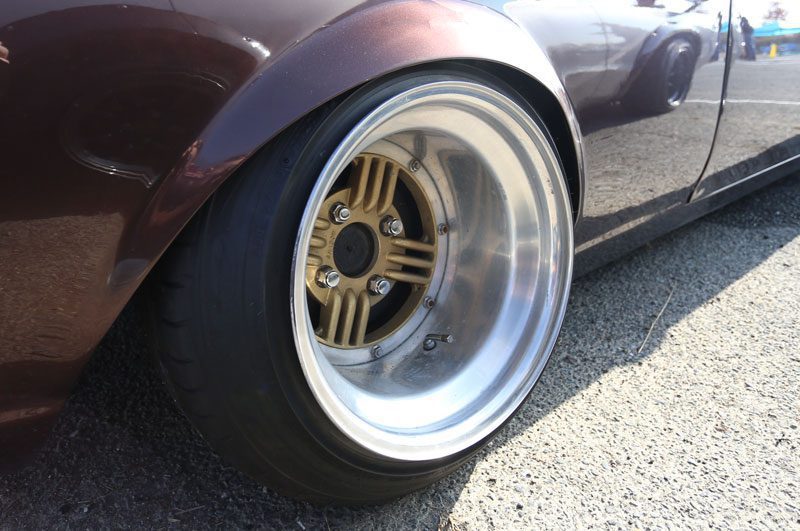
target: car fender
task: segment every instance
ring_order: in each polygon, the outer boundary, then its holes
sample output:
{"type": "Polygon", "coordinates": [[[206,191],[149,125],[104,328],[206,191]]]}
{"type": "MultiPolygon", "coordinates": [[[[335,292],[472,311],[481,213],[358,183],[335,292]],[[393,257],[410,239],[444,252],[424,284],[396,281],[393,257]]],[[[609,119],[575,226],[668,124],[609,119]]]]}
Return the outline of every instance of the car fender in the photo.
{"type": "Polygon", "coordinates": [[[116,284],[138,283],[158,256],[214,191],[241,164],[282,130],[323,103],[372,79],[415,65],[453,59],[483,60],[512,67],[541,84],[556,98],[569,125],[578,161],[580,190],[584,190],[583,151],[577,118],[559,77],[542,49],[529,34],[508,18],[488,8],[457,0],[410,0],[382,4],[358,10],[314,32],[257,71],[226,103],[160,184],[146,208],[127,236],[124,255],[120,256],[112,278],[116,284]]]}

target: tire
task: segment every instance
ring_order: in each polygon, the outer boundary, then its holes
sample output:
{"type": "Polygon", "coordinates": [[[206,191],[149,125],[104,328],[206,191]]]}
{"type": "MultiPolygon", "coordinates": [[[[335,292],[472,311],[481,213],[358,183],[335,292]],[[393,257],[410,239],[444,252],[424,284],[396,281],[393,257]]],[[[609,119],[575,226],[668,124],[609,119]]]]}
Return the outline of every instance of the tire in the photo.
{"type": "Polygon", "coordinates": [[[635,86],[632,96],[634,105],[642,112],[648,114],[661,114],[669,112],[679,107],[685,100],[691,87],[697,55],[693,45],[687,39],[678,37],[670,41],[655,55],[635,86]]]}
{"type": "Polygon", "coordinates": [[[503,83],[468,69],[455,68],[436,71],[415,71],[370,84],[300,120],[257,154],[211,198],[165,255],[158,272],[156,333],[160,358],[176,400],[214,449],[244,472],[281,493],[319,503],[380,503],[421,488],[449,474],[487,443],[520,406],[536,382],[553,348],[564,314],[572,271],[572,219],[563,172],[544,126],[531,108],[503,83]],[[342,182],[349,183],[350,219],[339,224],[319,206],[342,192],[342,182]],[[354,149],[400,116],[420,130],[378,138],[369,154],[354,149]],[[504,157],[492,163],[483,163],[464,146],[479,139],[504,157]],[[437,390],[450,384],[467,397],[461,402],[445,400],[437,390]],[[374,220],[380,208],[404,222],[394,228],[374,220]],[[348,325],[348,285],[357,286],[357,309],[348,325]],[[316,257],[318,241],[329,237],[334,258],[316,257]],[[365,276],[365,268],[385,267],[385,285],[365,276]],[[395,189],[374,182],[381,170],[391,183],[391,168],[398,168],[395,189]],[[339,286],[321,271],[326,259],[339,270],[339,286]],[[367,191],[360,210],[352,198],[363,181],[367,191]],[[442,161],[461,172],[450,185],[442,161]],[[475,128],[452,128],[460,120],[474,121],[475,128]],[[366,211],[373,195],[378,197],[374,215],[366,211]],[[390,264],[386,245],[403,264],[390,264]],[[362,181],[357,167],[371,163],[362,181]],[[338,315],[331,299],[342,296],[338,315]],[[400,239],[413,247],[403,254],[400,239]],[[477,138],[470,130],[486,132],[486,138],[477,138]],[[442,120],[427,124],[432,112],[442,120]],[[358,403],[378,409],[360,411],[358,403]],[[467,207],[483,218],[472,218],[467,207]]]}

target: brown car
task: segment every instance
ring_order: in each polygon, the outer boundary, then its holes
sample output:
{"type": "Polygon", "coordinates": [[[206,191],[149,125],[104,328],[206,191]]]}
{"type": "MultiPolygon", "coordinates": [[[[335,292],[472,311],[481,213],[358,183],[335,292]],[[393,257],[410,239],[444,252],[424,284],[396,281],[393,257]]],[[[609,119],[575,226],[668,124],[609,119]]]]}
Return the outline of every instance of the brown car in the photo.
{"type": "Polygon", "coordinates": [[[638,2],[634,0],[395,1],[151,0],[9,0],[0,11],[0,461],[12,466],[44,438],[96,344],[137,289],[148,290],[159,358],[178,404],[215,449],[249,475],[285,493],[321,502],[359,503],[386,500],[425,486],[454,470],[490,440],[527,397],[545,367],[561,326],[573,277],[794,170],[800,159],[800,60],[737,61],[736,17],[742,0],[638,2]]]}

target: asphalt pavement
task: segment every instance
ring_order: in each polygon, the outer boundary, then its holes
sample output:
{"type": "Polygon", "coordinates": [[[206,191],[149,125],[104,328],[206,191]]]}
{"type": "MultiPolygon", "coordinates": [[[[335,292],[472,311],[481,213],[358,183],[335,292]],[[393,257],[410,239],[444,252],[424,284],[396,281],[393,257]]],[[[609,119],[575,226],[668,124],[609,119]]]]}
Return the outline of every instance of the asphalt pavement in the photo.
{"type": "Polygon", "coordinates": [[[248,479],[215,456],[182,416],[165,391],[151,359],[137,303],[130,306],[99,347],[42,453],[24,470],[0,477],[0,528],[241,528],[325,529],[480,528],[800,528],[800,220],[800,175],[780,182],[689,225],[575,282],[565,326],[550,365],[520,414],[489,447],[451,477],[423,491],[381,507],[317,507],[283,498],[248,479]]]}

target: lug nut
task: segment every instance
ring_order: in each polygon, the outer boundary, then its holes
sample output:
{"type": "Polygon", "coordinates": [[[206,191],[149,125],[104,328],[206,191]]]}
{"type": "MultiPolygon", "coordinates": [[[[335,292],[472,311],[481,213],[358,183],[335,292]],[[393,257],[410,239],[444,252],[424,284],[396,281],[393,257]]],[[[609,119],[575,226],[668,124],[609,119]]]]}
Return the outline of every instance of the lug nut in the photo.
{"type": "Polygon", "coordinates": [[[351,211],[342,203],[337,203],[332,206],[330,213],[330,216],[333,222],[337,224],[342,224],[349,220],[351,216],[351,211]]]}
{"type": "Polygon", "coordinates": [[[335,288],[339,284],[340,278],[339,273],[329,266],[323,266],[317,270],[316,277],[316,281],[319,286],[325,288],[335,288]]]}
{"type": "Polygon", "coordinates": [[[401,220],[391,216],[387,216],[382,219],[380,227],[381,227],[381,232],[386,236],[396,237],[396,236],[400,235],[403,230],[403,224],[401,220]]]}
{"type": "Polygon", "coordinates": [[[391,286],[390,282],[386,279],[377,275],[370,278],[368,282],[368,290],[374,295],[385,295],[391,290],[391,286]]]}

